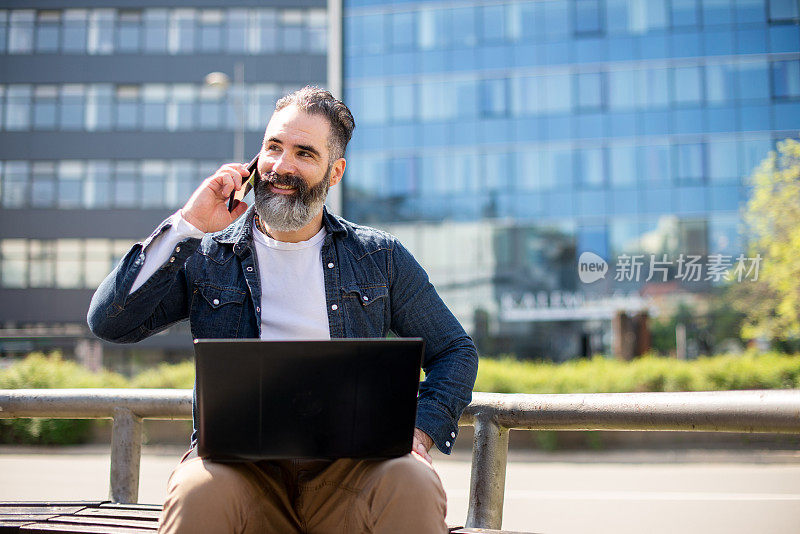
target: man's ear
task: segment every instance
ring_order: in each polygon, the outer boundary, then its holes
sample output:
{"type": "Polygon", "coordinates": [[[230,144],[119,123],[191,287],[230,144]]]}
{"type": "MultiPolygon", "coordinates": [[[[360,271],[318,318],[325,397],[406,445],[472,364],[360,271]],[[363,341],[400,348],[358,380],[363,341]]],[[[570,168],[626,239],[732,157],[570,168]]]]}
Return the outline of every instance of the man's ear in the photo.
{"type": "Polygon", "coordinates": [[[338,158],[334,163],[331,170],[330,179],[330,186],[337,185],[341,180],[343,176],[345,170],[346,164],[346,160],[343,158],[338,158]]]}

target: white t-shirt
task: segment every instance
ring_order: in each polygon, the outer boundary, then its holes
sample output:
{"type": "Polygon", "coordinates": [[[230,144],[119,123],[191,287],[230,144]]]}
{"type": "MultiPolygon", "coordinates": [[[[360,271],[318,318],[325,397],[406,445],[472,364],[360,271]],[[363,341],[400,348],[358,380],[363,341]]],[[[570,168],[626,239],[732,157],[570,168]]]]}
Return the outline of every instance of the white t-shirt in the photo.
{"type": "MultiPolygon", "coordinates": [[[[253,233],[262,293],[261,298],[261,340],[321,340],[330,339],[330,334],[326,304],[321,252],[326,233],[324,227],[309,240],[297,243],[292,243],[277,241],[264,234],[254,226],[253,233]]],[[[169,258],[176,245],[188,237],[202,238],[205,234],[184,219],[179,210],[171,216],[172,226],[148,244],[145,250],[145,261],[131,289],[131,293],[143,285],[169,258]]]]}

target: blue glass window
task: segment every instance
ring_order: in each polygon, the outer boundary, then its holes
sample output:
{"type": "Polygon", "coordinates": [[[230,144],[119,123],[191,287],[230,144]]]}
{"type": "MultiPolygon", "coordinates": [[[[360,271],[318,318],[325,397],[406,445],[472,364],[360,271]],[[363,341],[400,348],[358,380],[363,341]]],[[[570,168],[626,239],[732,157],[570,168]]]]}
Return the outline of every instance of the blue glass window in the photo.
{"type": "Polygon", "coordinates": [[[88,37],[87,50],[89,54],[111,54],[114,50],[114,39],[115,11],[111,9],[95,9],[90,12],[88,31],[88,37]]]}
{"type": "Polygon", "coordinates": [[[587,251],[595,253],[604,259],[608,259],[607,230],[605,226],[585,226],[578,229],[577,244],[577,250],[578,254],[587,251]]]}
{"type": "Polygon", "coordinates": [[[706,65],[705,72],[706,98],[709,103],[718,104],[724,104],[732,102],[735,98],[736,88],[737,70],[734,65],[726,64],[706,65]]]}
{"type": "Polygon", "coordinates": [[[571,76],[566,73],[562,74],[550,74],[543,77],[544,85],[544,101],[543,108],[544,112],[552,114],[569,112],[572,108],[572,103],[571,76]]]}
{"type": "Polygon", "coordinates": [[[603,19],[599,0],[575,0],[575,33],[579,35],[586,34],[600,34],[603,30],[603,19]]]}
{"type": "MultiPolygon", "coordinates": [[[[207,10],[200,11],[198,23],[199,43],[199,47],[202,52],[218,52],[222,50],[223,46],[223,14],[221,10],[207,10]]],[[[264,19],[261,12],[257,12],[256,16],[259,23],[259,30],[273,35],[275,34],[274,21],[274,12],[270,12],[272,20],[264,19]],[[273,22],[272,26],[268,22],[273,22]]]]}
{"type": "Polygon", "coordinates": [[[570,28],[569,13],[569,7],[567,2],[540,2],[536,4],[540,10],[537,14],[536,18],[542,35],[547,36],[549,40],[561,37],[566,37],[570,28]]]}
{"type": "Polygon", "coordinates": [[[800,97],[800,61],[796,60],[790,61],[777,61],[772,64],[773,96],[780,99],[785,98],[793,98],[800,97]]]}
{"type": "Polygon", "coordinates": [[[797,0],[769,0],[769,17],[771,21],[788,21],[798,19],[800,16],[800,9],[797,0]]]}
{"type": "Polygon", "coordinates": [[[699,143],[687,143],[674,145],[674,151],[676,162],[677,175],[676,176],[679,185],[702,183],[704,176],[704,145],[699,143]]]}
{"type": "Polygon", "coordinates": [[[87,10],[65,10],[63,19],[62,44],[62,51],[69,53],[85,53],[87,44],[87,10]]]}
{"type": "Polygon", "coordinates": [[[492,152],[483,154],[482,159],[481,187],[484,187],[493,192],[504,191],[509,187],[511,179],[513,175],[511,166],[512,164],[512,154],[505,152],[492,152]]]}
{"type": "Polygon", "coordinates": [[[30,128],[31,89],[31,85],[10,85],[7,90],[6,97],[5,120],[5,129],[13,131],[26,130],[30,128]]]}
{"type": "Polygon", "coordinates": [[[477,116],[479,107],[478,89],[477,80],[462,80],[454,82],[454,88],[455,100],[454,104],[457,115],[461,118],[473,118],[477,116]]]}
{"type": "Polygon", "coordinates": [[[750,176],[752,172],[756,169],[764,159],[768,157],[769,153],[773,148],[772,140],[767,137],[757,137],[740,141],[740,147],[739,152],[741,156],[739,175],[745,177],[750,176]]]}
{"type": "Polygon", "coordinates": [[[596,111],[603,108],[603,72],[586,72],[576,74],[577,88],[577,102],[579,110],[590,111],[596,111]]]}
{"type": "Polygon", "coordinates": [[[361,109],[361,119],[364,124],[381,124],[386,122],[387,115],[386,88],[383,84],[370,84],[362,87],[363,93],[363,101],[361,109]]]}
{"type": "Polygon", "coordinates": [[[143,129],[148,130],[164,130],[166,126],[167,93],[166,86],[158,84],[146,84],[143,89],[143,129]]]}
{"type": "Polygon", "coordinates": [[[629,22],[632,21],[631,12],[632,12],[629,0],[606,0],[605,5],[606,9],[605,18],[605,26],[609,34],[623,34],[630,33],[632,29],[629,22]]]}
{"type": "Polygon", "coordinates": [[[699,15],[698,0],[672,0],[671,5],[671,18],[673,27],[696,27],[699,23],[699,15]]]}
{"type": "Polygon", "coordinates": [[[765,4],[767,0],[735,0],[735,7],[734,5],[737,23],[744,23],[761,22],[765,21],[766,15],[766,9],[765,4]]]}
{"type": "Polygon", "coordinates": [[[398,50],[407,50],[412,49],[416,40],[414,21],[414,14],[410,12],[401,12],[388,15],[391,26],[391,44],[393,49],[398,50]]]}
{"type": "Polygon", "coordinates": [[[144,15],[144,48],[147,53],[162,53],[166,52],[167,44],[167,11],[163,9],[147,9],[144,15]]]}
{"type": "Polygon", "coordinates": [[[281,35],[281,49],[288,52],[298,52],[303,50],[306,44],[307,40],[305,33],[304,15],[302,11],[298,10],[283,10],[280,15],[281,35]]]}
{"type": "Polygon", "coordinates": [[[576,172],[581,185],[591,188],[599,188],[604,185],[606,176],[604,152],[603,148],[590,148],[577,151],[577,161],[576,172]]]}
{"type": "Polygon", "coordinates": [[[633,15],[633,21],[632,28],[635,33],[663,29],[667,27],[669,19],[666,0],[648,0],[645,2],[637,2],[635,10],[632,10],[633,15]]]}
{"type": "Polygon", "coordinates": [[[56,189],[55,178],[55,167],[54,162],[44,161],[42,162],[34,162],[32,168],[31,199],[31,205],[34,207],[48,207],[53,206],[55,198],[56,189]]]}
{"type": "Polygon", "coordinates": [[[628,70],[622,70],[618,71],[608,71],[608,85],[609,83],[608,96],[609,108],[614,111],[634,109],[637,105],[638,101],[637,94],[637,86],[636,71],[628,70]]]}
{"type": "MultiPolygon", "coordinates": [[[[443,47],[447,34],[445,30],[444,10],[429,8],[426,7],[417,12],[418,18],[417,29],[418,47],[422,50],[429,50],[443,47]]],[[[382,29],[379,36],[376,29],[371,30],[376,35],[372,38],[375,42],[373,53],[379,53],[381,50],[377,47],[382,47],[383,35],[382,29]]],[[[378,21],[373,21],[372,24],[379,26],[378,21]]]]}
{"type": "Polygon", "coordinates": [[[7,23],[7,12],[3,10],[0,10],[0,53],[5,53],[7,49],[6,45],[8,32],[7,23]]]}
{"type": "Polygon", "coordinates": [[[728,24],[732,23],[733,20],[731,4],[731,0],[702,0],[703,6],[703,20],[706,26],[728,24]]]}
{"type": "Polygon", "coordinates": [[[36,87],[34,91],[33,114],[33,128],[39,130],[50,130],[55,129],[56,125],[58,96],[58,91],[57,86],[41,85],[36,87]]]}
{"type": "Polygon", "coordinates": [[[610,174],[610,181],[613,187],[626,187],[634,185],[637,181],[636,162],[636,147],[633,145],[616,145],[610,147],[609,152],[610,174]]]}
{"type": "Polygon", "coordinates": [[[677,104],[697,104],[702,102],[703,88],[702,72],[701,67],[676,67],[673,71],[673,101],[677,104]]]}
{"type": "Polygon", "coordinates": [[[87,92],[86,125],[86,129],[90,131],[104,131],[112,129],[113,119],[113,87],[108,84],[94,84],[89,87],[87,92]]]}
{"type": "Polygon", "coordinates": [[[142,16],[141,11],[131,10],[119,10],[117,18],[117,37],[116,50],[123,52],[139,52],[141,44],[142,16]]]}
{"type": "Polygon", "coordinates": [[[451,29],[450,33],[453,44],[457,46],[466,47],[474,47],[477,43],[476,14],[476,7],[463,7],[449,10],[451,21],[451,29]]]}
{"type": "Polygon", "coordinates": [[[8,39],[8,51],[13,54],[21,54],[33,52],[34,46],[34,10],[13,10],[10,14],[10,21],[8,39]]]}
{"type": "Polygon", "coordinates": [[[555,176],[549,170],[544,168],[543,159],[544,155],[541,150],[527,149],[516,154],[516,171],[513,175],[518,182],[516,188],[520,191],[539,191],[552,189],[555,183],[555,176]]]}
{"type": "Polygon", "coordinates": [[[60,11],[40,11],[37,16],[36,31],[36,52],[54,52],[58,50],[59,44],[60,16],[60,11]]]}
{"type": "Polygon", "coordinates": [[[738,143],[734,140],[712,140],[707,143],[706,147],[708,155],[709,179],[712,183],[730,183],[737,182],[739,178],[738,151],[738,143]]]}
{"type": "Polygon", "coordinates": [[[665,68],[651,68],[638,71],[640,78],[640,85],[643,89],[642,93],[642,107],[653,109],[666,108],[669,104],[669,71],[665,68]]]}
{"type": "Polygon", "coordinates": [[[520,77],[512,79],[511,87],[512,95],[512,111],[515,116],[519,117],[529,115],[535,115],[539,113],[543,99],[542,93],[543,77],[520,77]]]}
{"type": "Polygon", "coordinates": [[[138,128],[139,124],[138,102],[139,96],[139,88],[136,86],[118,86],[116,94],[116,128],[122,130],[130,130],[138,128]]]}
{"type": "Polygon", "coordinates": [[[656,185],[666,185],[672,182],[672,159],[670,156],[670,147],[666,144],[653,144],[638,147],[637,151],[638,161],[638,174],[641,183],[651,186],[656,185]]]}
{"type": "Polygon", "coordinates": [[[522,3],[512,4],[511,8],[516,10],[511,17],[510,23],[514,25],[513,35],[516,39],[520,39],[524,41],[533,41],[539,37],[536,31],[536,4],[533,2],[524,2],[522,3]]]}
{"type": "Polygon", "coordinates": [[[505,7],[501,5],[482,6],[481,20],[482,24],[482,41],[486,43],[499,42],[503,40],[505,35],[505,7]]]}
{"type": "Polygon", "coordinates": [[[391,197],[405,197],[413,195],[416,189],[415,158],[403,157],[405,158],[394,158],[389,160],[388,192],[391,197]]]}
{"type": "Polygon", "coordinates": [[[752,62],[740,62],[737,69],[738,91],[739,99],[744,101],[755,100],[759,101],[768,100],[770,96],[768,66],[766,61],[756,61],[752,62]]]}
{"type": "Polygon", "coordinates": [[[242,9],[232,9],[227,10],[226,29],[226,50],[231,53],[244,53],[247,49],[247,32],[242,30],[247,27],[249,13],[246,10],[242,9]]]}
{"type": "Polygon", "coordinates": [[[486,117],[497,117],[506,116],[509,110],[508,95],[508,79],[491,79],[491,80],[482,80],[481,89],[482,96],[481,101],[481,107],[482,115],[486,117]]]}
{"type": "Polygon", "coordinates": [[[571,149],[549,148],[542,153],[541,180],[541,184],[550,184],[559,191],[567,191],[573,188],[573,181],[575,158],[571,149]]]}
{"type": "Polygon", "coordinates": [[[414,117],[414,111],[416,107],[414,100],[414,85],[408,84],[391,86],[391,117],[393,121],[411,121],[414,117]]]}

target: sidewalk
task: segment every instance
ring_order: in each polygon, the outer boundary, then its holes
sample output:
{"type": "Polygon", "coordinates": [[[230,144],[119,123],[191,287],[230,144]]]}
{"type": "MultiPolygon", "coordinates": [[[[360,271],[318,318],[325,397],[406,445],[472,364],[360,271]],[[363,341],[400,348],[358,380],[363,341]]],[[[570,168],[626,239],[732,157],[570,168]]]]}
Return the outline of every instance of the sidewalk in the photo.
{"type": "MultiPolygon", "coordinates": [[[[781,451],[688,451],[639,451],[542,453],[513,451],[509,454],[503,527],[553,534],[616,533],[674,534],[753,533],[795,534],[800,524],[800,453],[781,451]]],[[[106,498],[108,490],[109,448],[104,446],[91,445],[74,447],[22,447],[0,446],[0,500],[93,500],[106,498]]],[[[456,453],[452,459],[436,453],[433,462],[442,479],[449,498],[448,523],[462,523],[466,517],[470,467],[470,454],[456,453]]],[[[140,502],[162,503],[166,481],[182,451],[180,447],[144,446],[141,468],[140,502]]]]}

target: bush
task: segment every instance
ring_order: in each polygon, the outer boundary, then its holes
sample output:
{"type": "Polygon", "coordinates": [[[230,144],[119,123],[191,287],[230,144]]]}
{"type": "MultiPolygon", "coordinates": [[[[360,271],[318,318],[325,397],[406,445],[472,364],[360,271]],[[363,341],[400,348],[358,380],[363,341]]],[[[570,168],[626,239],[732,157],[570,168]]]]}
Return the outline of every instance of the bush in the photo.
{"type": "Polygon", "coordinates": [[[626,362],[596,356],[591,359],[574,360],[559,364],[546,362],[521,361],[510,357],[496,359],[482,358],[474,391],[513,393],[568,393],[613,392],[686,391],[800,388],[800,355],[749,352],[742,355],[723,355],[704,357],[691,361],[648,355],[626,362]]]}
{"type": "MultiPolygon", "coordinates": [[[[70,388],[127,387],[127,381],[121,375],[107,371],[93,372],[72,361],[63,360],[58,352],[47,356],[40,353],[32,353],[28,357],[13,364],[7,369],[0,371],[0,389],[43,388],[70,388]]],[[[0,420],[0,443],[53,444],[82,443],[86,441],[90,434],[93,420],[49,419],[36,418],[32,419],[18,419],[0,420]]]]}
{"type": "Polygon", "coordinates": [[[161,363],[155,368],[149,369],[140,373],[131,379],[131,386],[137,388],[181,388],[185,389],[193,387],[195,375],[195,369],[193,361],[188,360],[175,364],[161,363]]]}

